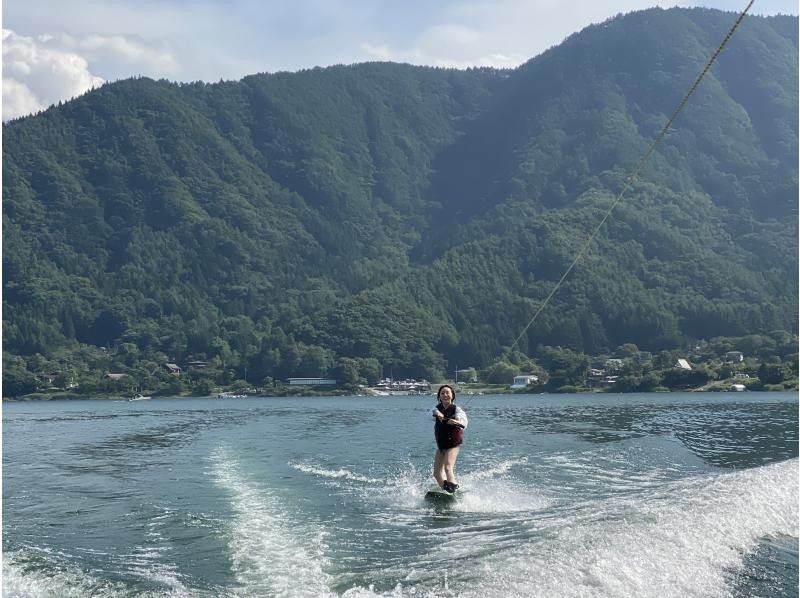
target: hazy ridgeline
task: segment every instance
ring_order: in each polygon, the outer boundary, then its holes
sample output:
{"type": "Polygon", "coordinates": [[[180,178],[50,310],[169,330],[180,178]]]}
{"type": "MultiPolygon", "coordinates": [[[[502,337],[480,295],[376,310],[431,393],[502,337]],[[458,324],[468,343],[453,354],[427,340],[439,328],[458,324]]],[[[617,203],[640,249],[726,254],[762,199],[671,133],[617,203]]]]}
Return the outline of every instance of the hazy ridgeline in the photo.
{"type": "MultiPolygon", "coordinates": [[[[669,117],[735,18],[735,14],[703,9],[651,9],[591,26],[515,70],[474,69],[466,71],[377,63],[251,76],[237,82],[178,84],[144,78],[120,81],[3,127],[3,280],[4,387],[27,391],[40,371],[69,371],[84,383],[103,371],[151,372],[165,361],[205,360],[216,383],[245,376],[254,383],[296,375],[335,375],[342,380],[370,379],[382,372],[435,379],[456,366],[486,367],[517,337],[621,188],[622,181],[669,117]]],[[[797,332],[798,62],[797,17],[747,17],[647,167],[551,303],[519,342],[522,352],[540,358],[551,345],[595,355],[629,342],[651,352],[685,347],[693,339],[797,332]]]]}

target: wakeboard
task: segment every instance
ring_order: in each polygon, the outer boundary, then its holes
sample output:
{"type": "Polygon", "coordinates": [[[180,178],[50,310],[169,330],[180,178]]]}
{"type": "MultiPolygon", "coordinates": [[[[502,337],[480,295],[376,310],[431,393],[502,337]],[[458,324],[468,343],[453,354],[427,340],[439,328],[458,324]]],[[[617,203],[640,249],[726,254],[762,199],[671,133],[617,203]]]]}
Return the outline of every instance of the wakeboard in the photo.
{"type": "Polygon", "coordinates": [[[458,491],[455,493],[449,493],[442,489],[435,489],[433,490],[429,490],[425,495],[425,500],[432,503],[441,505],[454,503],[462,492],[458,491]]]}

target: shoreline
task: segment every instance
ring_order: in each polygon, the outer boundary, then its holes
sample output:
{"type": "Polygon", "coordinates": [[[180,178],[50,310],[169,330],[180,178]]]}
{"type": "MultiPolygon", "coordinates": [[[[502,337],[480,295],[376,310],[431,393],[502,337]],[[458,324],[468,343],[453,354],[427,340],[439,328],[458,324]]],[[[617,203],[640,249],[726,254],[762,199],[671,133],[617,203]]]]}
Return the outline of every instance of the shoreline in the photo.
{"type": "MultiPolygon", "coordinates": [[[[587,394],[610,395],[649,394],[658,395],[666,392],[677,393],[722,393],[733,394],[748,393],[767,394],[775,392],[799,392],[797,384],[790,388],[777,388],[749,389],[738,391],[720,386],[705,386],[697,388],[679,389],[665,389],[631,392],[618,392],[594,389],[577,390],[566,392],[529,390],[521,392],[517,390],[488,388],[484,387],[475,390],[467,389],[458,392],[458,396],[475,397],[489,395],[510,395],[515,396],[532,395],[564,395],[587,394]]],[[[151,399],[201,399],[234,400],[238,398],[268,398],[347,397],[366,397],[377,398],[400,397],[434,397],[436,393],[383,393],[365,387],[358,392],[332,389],[326,392],[319,391],[291,392],[268,394],[246,394],[241,397],[226,397],[216,393],[209,395],[153,395],[151,399]]],[[[82,395],[72,392],[54,392],[52,393],[33,393],[16,397],[2,397],[2,402],[44,402],[51,401],[110,400],[126,402],[133,402],[130,397],[115,394],[99,395],[82,395]]]]}

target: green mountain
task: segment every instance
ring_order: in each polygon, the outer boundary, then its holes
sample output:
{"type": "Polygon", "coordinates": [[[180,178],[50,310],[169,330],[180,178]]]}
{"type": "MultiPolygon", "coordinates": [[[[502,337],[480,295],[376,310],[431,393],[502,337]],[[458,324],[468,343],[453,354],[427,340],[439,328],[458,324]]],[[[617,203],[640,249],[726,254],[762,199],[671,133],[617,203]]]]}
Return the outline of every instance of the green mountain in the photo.
{"type": "MultiPolygon", "coordinates": [[[[8,389],[28,374],[79,366],[144,371],[166,361],[204,360],[221,381],[244,377],[254,383],[296,375],[335,375],[341,379],[374,378],[382,373],[436,378],[456,366],[486,367],[517,339],[622,188],[625,178],[667,120],[734,20],[735,14],[702,9],[653,9],[625,15],[587,28],[515,70],[473,69],[465,71],[376,63],[250,76],[238,82],[179,84],[142,78],[117,82],[3,127],[3,296],[4,384],[8,389]]],[[[628,342],[650,351],[679,348],[696,339],[797,331],[798,63],[797,17],[747,17],[650,162],[565,282],[516,346],[534,358],[553,345],[600,354],[628,342]]]]}

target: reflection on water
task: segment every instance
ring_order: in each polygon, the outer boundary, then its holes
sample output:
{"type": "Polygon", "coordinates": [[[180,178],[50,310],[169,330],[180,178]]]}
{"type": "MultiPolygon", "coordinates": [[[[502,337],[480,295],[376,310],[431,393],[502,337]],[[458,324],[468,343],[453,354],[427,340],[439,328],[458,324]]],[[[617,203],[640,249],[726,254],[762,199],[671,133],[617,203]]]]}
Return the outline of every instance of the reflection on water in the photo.
{"type": "Polygon", "coordinates": [[[733,587],[732,595],[736,598],[750,598],[754,596],[796,596],[798,592],[798,567],[791,565],[798,562],[798,540],[789,536],[782,535],[777,537],[767,537],[752,554],[748,555],[740,570],[730,573],[730,582],[733,587]]]}
{"type": "Polygon", "coordinates": [[[638,405],[615,407],[580,406],[555,410],[542,408],[522,411],[513,415],[510,420],[535,434],[550,433],[573,434],[588,442],[599,443],[615,442],[654,435],[675,437],[698,456],[714,466],[738,468],[761,465],[798,456],[798,427],[790,424],[798,420],[798,404],[794,403],[759,404],[720,403],[697,405],[638,405]]]}

